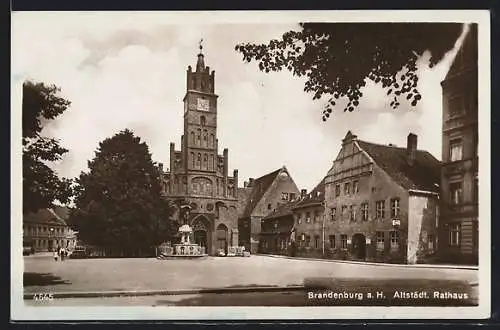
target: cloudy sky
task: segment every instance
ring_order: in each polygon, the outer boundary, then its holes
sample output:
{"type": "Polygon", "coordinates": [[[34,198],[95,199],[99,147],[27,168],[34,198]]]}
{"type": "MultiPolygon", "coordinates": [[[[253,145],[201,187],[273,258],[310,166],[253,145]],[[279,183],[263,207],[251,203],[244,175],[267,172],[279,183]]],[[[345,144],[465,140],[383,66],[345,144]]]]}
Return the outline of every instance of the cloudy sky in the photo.
{"type": "Polygon", "coordinates": [[[321,120],[323,101],[312,101],[312,95],[303,92],[304,81],[286,72],[267,74],[260,72],[255,63],[245,63],[233,47],[240,42],[265,42],[299,26],[287,19],[263,22],[222,19],[201,20],[199,16],[138,13],[14,13],[12,20],[12,83],[18,84],[27,79],[57,84],[62,90],[62,95],[73,103],[62,116],[46,124],[43,134],[58,138],[70,152],[54,167],[61,176],[74,177],[87,168],[87,161],[93,157],[99,142],[128,127],[150,145],[154,161],[163,162],[168,167],[170,141],[180,148],[186,69],[188,65],[195,66],[198,42],[203,37],[204,43],[205,63],[216,71],[216,92],[219,96],[218,111],[218,130],[219,148],[229,148],[230,174],[235,167],[240,171],[240,185],[249,177],[258,177],[285,165],[300,188],[312,189],[327,172],[339,150],[342,138],[350,128],[361,139],[379,143],[392,143],[405,147],[407,133],[417,133],[419,148],[428,150],[440,160],[441,156],[441,83],[454,56],[454,50],[435,68],[428,69],[426,56],[420,60],[419,83],[423,99],[415,109],[403,102],[398,110],[390,109],[385,93],[379,86],[368,84],[358,111],[345,114],[340,106],[327,123],[321,120]]]}

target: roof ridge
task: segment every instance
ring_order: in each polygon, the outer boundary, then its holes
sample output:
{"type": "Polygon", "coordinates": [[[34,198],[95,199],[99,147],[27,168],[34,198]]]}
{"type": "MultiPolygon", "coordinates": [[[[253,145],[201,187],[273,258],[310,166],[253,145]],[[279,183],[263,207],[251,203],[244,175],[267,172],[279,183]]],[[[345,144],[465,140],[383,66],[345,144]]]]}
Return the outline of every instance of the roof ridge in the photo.
{"type": "Polygon", "coordinates": [[[254,178],[254,182],[265,177],[269,176],[274,173],[276,173],[277,176],[278,172],[282,170],[282,168],[281,168],[279,169],[278,169],[263,175],[255,179],[254,178]]]}
{"type": "MultiPolygon", "coordinates": [[[[358,140],[358,142],[361,142],[369,144],[376,146],[380,146],[390,148],[401,149],[405,150],[408,148],[406,147],[401,147],[394,144],[388,145],[390,144],[376,143],[364,140],[358,140]]],[[[417,147],[416,151],[419,152],[431,153],[427,150],[423,149],[418,149],[417,147]]]]}
{"type": "Polygon", "coordinates": [[[252,213],[254,209],[263,197],[265,193],[269,188],[283,168],[279,168],[256,179],[254,179],[252,184],[251,189],[249,196],[249,200],[243,211],[243,217],[245,217],[252,213]]]}

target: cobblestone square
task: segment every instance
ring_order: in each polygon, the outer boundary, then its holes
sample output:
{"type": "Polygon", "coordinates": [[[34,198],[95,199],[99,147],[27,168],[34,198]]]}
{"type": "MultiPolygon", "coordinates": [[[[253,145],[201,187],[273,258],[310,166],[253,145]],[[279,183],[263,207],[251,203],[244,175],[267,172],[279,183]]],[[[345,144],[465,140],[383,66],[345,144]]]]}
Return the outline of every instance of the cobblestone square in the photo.
{"type": "Polygon", "coordinates": [[[278,258],[254,255],[246,258],[224,258],[210,257],[199,260],[158,260],[154,258],[134,259],[71,259],[56,262],[48,256],[24,256],[24,293],[57,292],[79,292],[163,290],[181,290],[246,286],[275,286],[302,285],[305,279],[318,277],[329,278],[390,279],[439,279],[462,280],[477,284],[477,270],[453,268],[428,268],[420,266],[399,266],[348,263],[325,261],[278,258]]]}

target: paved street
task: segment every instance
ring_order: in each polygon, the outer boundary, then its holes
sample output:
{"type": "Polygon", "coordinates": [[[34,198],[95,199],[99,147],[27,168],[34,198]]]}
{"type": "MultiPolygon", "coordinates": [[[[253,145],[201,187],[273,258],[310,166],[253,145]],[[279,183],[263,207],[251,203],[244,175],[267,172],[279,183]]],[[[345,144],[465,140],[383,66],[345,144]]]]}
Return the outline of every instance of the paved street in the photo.
{"type": "Polygon", "coordinates": [[[25,271],[25,293],[56,292],[116,291],[145,290],[178,290],[248,286],[274,286],[303,285],[305,278],[318,277],[381,279],[436,279],[463,280],[477,283],[477,270],[440,268],[434,269],[419,267],[399,267],[380,265],[369,265],[334,262],[277,258],[262,256],[252,256],[248,258],[222,258],[210,257],[200,260],[158,260],[154,258],[142,259],[72,259],[57,262],[48,256],[35,256],[24,257],[25,271]]]}
{"type": "MultiPolygon", "coordinates": [[[[99,306],[150,306],[154,307],[169,306],[287,306],[291,307],[296,306],[390,306],[473,306],[477,304],[477,292],[471,291],[471,299],[460,300],[427,299],[367,299],[365,294],[364,299],[352,299],[348,300],[336,299],[309,299],[308,294],[315,291],[285,291],[269,292],[261,291],[257,292],[235,293],[214,293],[174,295],[133,296],[115,297],[71,298],[55,299],[48,301],[25,300],[26,306],[42,306],[46,307],[79,306],[83,307],[88,306],[92,307],[99,306]]],[[[426,290],[430,293],[434,290],[426,290]]]]}

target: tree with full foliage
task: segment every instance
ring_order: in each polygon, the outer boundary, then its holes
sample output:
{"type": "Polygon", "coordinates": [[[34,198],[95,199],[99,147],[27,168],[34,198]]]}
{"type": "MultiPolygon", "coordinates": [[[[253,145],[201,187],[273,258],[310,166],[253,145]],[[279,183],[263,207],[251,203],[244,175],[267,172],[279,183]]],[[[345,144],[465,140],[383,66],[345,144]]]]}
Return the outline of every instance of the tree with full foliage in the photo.
{"type": "Polygon", "coordinates": [[[60,89],[54,85],[49,85],[27,81],[23,84],[22,107],[22,151],[23,167],[23,213],[35,212],[43,208],[54,208],[54,202],[68,203],[72,195],[72,179],[61,178],[49,167],[48,163],[61,160],[63,155],[69,151],[60,146],[58,139],[45,137],[41,135],[43,127],[42,121],[52,120],[61,114],[70,106],[70,102],[59,95],[60,89]]]}
{"type": "Polygon", "coordinates": [[[313,99],[319,99],[324,96],[330,96],[323,113],[323,120],[326,121],[339,99],[348,101],[343,111],[352,111],[358,107],[363,94],[362,90],[368,79],[381,85],[392,99],[390,105],[394,108],[399,107],[401,97],[407,99],[415,107],[421,98],[418,87],[417,60],[428,50],[431,55],[428,66],[432,67],[441,61],[446,53],[453,48],[462,31],[463,26],[459,23],[300,23],[300,31],[291,31],[284,33],[280,39],[270,40],[268,44],[239,43],[234,49],[243,55],[243,61],[258,61],[259,69],[267,73],[287,69],[296,76],[306,77],[304,91],[313,93],[313,99]]]}
{"type": "Polygon", "coordinates": [[[70,217],[70,222],[78,232],[79,238],[86,243],[103,247],[113,248],[126,255],[146,250],[170,238],[175,233],[177,225],[169,220],[171,206],[169,202],[163,198],[162,193],[161,173],[159,167],[152,161],[148,146],[127,129],[101,142],[93,160],[88,162],[89,171],[81,173],[77,181],[75,207],[70,217]]]}

